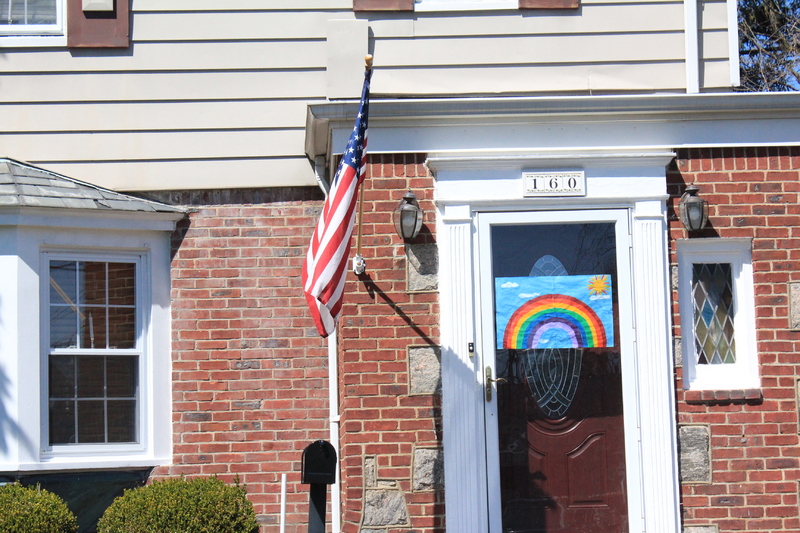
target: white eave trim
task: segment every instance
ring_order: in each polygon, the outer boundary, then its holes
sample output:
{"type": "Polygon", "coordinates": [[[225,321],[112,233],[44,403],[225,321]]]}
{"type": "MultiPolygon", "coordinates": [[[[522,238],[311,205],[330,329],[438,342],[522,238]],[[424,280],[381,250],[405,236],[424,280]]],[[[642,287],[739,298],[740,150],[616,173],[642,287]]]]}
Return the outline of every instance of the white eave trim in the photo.
{"type": "Polygon", "coordinates": [[[469,154],[462,156],[430,154],[426,162],[427,167],[434,172],[441,170],[470,170],[476,167],[509,168],[516,169],[520,168],[557,167],[566,167],[571,165],[599,167],[655,166],[664,167],[677,155],[671,151],[649,152],[616,152],[594,151],[590,150],[578,152],[569,151],[535,154],[507,154],[499,153],[469,154]]]}
{"type": "MultiPolygon", "coordinates": [[[[468,126],[509,130],[519,125],[546,124],[571,125],[577,130],[585,129],[586,124],[624,124],[632,128],[638,127],[650,133],[654,125],[659,125],[650,136],[636,135],[639,145],[627,141],[620,142],[611,135],[607,135],[605,149],[611,150],[615,147],[636,148],[646,151],[661,148],[668,150],[683,147],[800,145],[800,93],[717,93],[711,94],[687,94],[490,98],[373,100],[370,105],[370,153],[430,152],[437,149],[425,135],[411,135],[405,140],[402,135],[386,135],[415,130],[419,132],[433,127],[452,128],[448,133],[475,131],[468,126]]],[[[312,158],[345,148],[346,142],[340,142],[338,137],[351,130],[357,111],[357,101],[309,105],[306,138],[307,155],[312,158]]],[[[491,147],[488,137],[484,149],[491,147]]]]}
{"type": "Polygon", "coordinates": [[[72,228],[135,231],[174,231],[178,221],[185,217],[185,212],[156,212],[57,208],[46,208],[15,206],[0,209],[0,226],[59,227],[67,227],[72,228]]]}

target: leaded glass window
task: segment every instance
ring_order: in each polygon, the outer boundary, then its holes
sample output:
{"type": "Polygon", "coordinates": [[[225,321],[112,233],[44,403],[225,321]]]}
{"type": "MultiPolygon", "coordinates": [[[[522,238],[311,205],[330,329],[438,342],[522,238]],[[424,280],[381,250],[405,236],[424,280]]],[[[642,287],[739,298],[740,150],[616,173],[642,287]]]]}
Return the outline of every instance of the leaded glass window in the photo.
{"type": "Polygon", "coordinates": [[[694,311],[694,324],[695,356],[698,364],[732,364],[736,362],[734,331],[734,308],[731,263],[697,263],[693,265],[692,282],[692,296],[694,311]]]}
{"type": "Polygon", "coordinates": [[[750,389],[760,387],[755,321],[755,303],[752,258],[752,240],[745,238],[704,238],[700,239],[678,239],[677,254],[682,342],[676,360],[683,366],[682,379],[684,388],[690,390],[717,390],[750,389]]]}

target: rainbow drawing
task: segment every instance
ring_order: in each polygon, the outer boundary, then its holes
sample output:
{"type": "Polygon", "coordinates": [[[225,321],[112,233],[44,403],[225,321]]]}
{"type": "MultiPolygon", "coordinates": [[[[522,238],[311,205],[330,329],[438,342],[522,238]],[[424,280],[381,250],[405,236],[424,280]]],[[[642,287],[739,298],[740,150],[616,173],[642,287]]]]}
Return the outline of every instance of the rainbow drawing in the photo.
{"type": "Polygon", "coordinates": [[[497,343],[499,349],[584,348],[613,346],[613,318],[611,300],[611,281],[608,275],[594,276],[547,276],[527,278],[500,278],[496,279],[497,343]]]}
{"type": "Polygon", "coordinates": [[[552,347],[543,345],[545,340],[555,338],[567,338],[571,348],[602,347],[606,346],[605,328],[597,314],[587,305],[574,297],[556,294],[540,296],[527,302],[517,309],[506,324],[502,347],[520,349],[552,347]]]}

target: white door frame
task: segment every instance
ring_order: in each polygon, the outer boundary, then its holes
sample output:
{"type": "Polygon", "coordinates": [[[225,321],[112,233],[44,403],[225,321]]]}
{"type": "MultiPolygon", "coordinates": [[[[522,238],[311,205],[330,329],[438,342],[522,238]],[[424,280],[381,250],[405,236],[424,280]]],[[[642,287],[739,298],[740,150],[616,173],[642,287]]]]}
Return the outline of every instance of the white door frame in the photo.
{"type": "Polygon", "coordinates": [[[629,216],[630,238],[632,345],[623,377],[630,532],[679,533],[679,510],[673,373],[670,327],[666,221],[666,191],[665,168],[673,153],[618,153],[576,157],[561,155],[551,158],[515,154],[508,157],[430,157],[427,164],[435,172],[439,244],[446,522],[449,531],[461,533],[489,533],[489,508],[499,504],[491,494],[485,442],[483,352],[477,329],[480,318],[479,295],[474,292],[479,264],[474,239],[480,213],[507,211],[569,211],[593,209],[622,210],[629,216]],[[522,170],[575,170],[577,165],[586,174],[586,196],[562,198],[523,198],[522,170]]]}

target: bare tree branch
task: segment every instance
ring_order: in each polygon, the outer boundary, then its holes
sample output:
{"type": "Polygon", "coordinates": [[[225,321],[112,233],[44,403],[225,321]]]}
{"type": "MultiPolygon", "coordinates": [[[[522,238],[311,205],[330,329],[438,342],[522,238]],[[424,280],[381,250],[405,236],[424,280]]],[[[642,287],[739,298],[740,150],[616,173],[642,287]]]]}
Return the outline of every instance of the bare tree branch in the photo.
{"type": "Polygon", "coordinates": [[[739,0],[739,22],[741,86],[738,90],[747,91],[800,91],[800,0],[739,0]]]}

